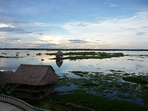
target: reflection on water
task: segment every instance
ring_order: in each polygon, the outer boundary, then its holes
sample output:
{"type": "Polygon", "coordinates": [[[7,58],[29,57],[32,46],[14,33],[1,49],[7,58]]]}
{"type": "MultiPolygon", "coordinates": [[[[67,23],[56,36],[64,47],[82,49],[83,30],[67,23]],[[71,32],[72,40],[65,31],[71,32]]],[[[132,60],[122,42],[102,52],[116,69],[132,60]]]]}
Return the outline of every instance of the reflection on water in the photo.
{"type": "Polygon", "coordinates": [[[61,67],[63,63],[63,59],[61,58],[56,58],[56,63],[58,67],[61,67]]]}
{"type": "Polygon", "coordinates": [[[61,66],[63,63],[63,54],[60,50],[56,53],[55,57],[56,55],[56,63],[58,67],[62,67],[61,66]]]}
{"type": "Polygon", "coordinates": [[[30,50],[32,51],[24,50],[19,50],[21,51],[15,50],[0,50],[0,56],[16,56],[16,52],[19,52],[19,57],[22,57],[20,58],[0,58],[0,70],[11,70],[15,71],[19,66],[21,64],[32,64],[47,65],[51,65],[55,70],[58,75],[61,76],[66,73],[69,73],[69,71],[81,71],[100,72],[106,72],[113,69],[115,70],[119,70],[131,73],[148,73],[148,67],[147,69],[148,63],[148,55],[148,51],[139,51],[135,52],[131,51],[126,52],[122,51],[126,56],[126,54],[130,55],[131,53],[131,56],[127,56],[114,58],[100,59],[89,59],[77,60],[73,61],[69,60],[68,59],[64,60],[64,65],[62,59],[52,59],[55,58],[55,55],[46,55],[46,53],[56,53],[56,51],[36,50],[30,50]],[[38,53],[42,53],[41,54],[37,56],[38,53]],[[137,56],[139,55],[145,55],[143,56],[137,56]],[[5,54],[2,53],[7,53],[5,54]]]}
{"type": "MultiPolygon", "coordinates": [[[[58,57],[56,54],[56,58],[55,60],[55,55],[50,55],[50,53],[54,53],[57,54],[57,52],[56,51],[34,50],[29,51],[27,50],[19,50],[21,51],[12,50],[0,51],[0,56],[5,56],[5,57],[10,56],[15,57],[13,58],[2,58],[0,57],[0,70],[11,70],[15,71],[20,65],[21,64],[28,64],[47,65],[51,65],[57,74],[61,77],[75,78],[79,76],[70,72],[74,71],[77,72],[81,72],[96,73],[91,76],[88,73],[87,76],[89,76],[89,81],[88,79],[84,79],[81,76],[78,78],[82,80],[77,83],[76,79],[64,79],[71,85],[58,87],[56,90],[59,91],[65,91],[66,94],[68,90],[69,91],[74,90],[78,88],[82,88],[86,89],[87,88],[83,86],[85,82],[86,84],[85,85],[91,86],[88,91],[88,92],[97,94],[96,93],[98,92],[95,90],[99,90],[98,94],[106,94],[106,98],[107,96],[116,98],[120,97],[118,96],[127,97],[129,93],[126,93],[129,91],[138,93],[141,93],[137,91],[140,91],[135,84],[130,84],[126,82],[120,80],[121,75],[129,73],[131,75],[141,74],[148,75],[148,67],[147,69],[148,63],[148,51],[129,51],[127,52],[121,51],[125,55],[127,56],[121,57],[110,58],[102,59],[81,59],[73,61],[68,59],[65,59],[63,64],[63,55],[61,56],[62,52],[58,57]],[[99,87],[95,85],[93,88],[90,83],[90,82],[91,80],[93,84],[99,84],[99,87]],[[15,58],[17,52],[19,52],[18,58],[15,58]],[[129,90],[123,87],[129,87],[129,90]],[[112,87],[114,86],[121,86],[119,87],[112,87]],[[92,76],[96,74],[98,76],[92,76]],[[74,84],[70,83],[73,81],[74,84]],[[122,91],[123,89],[123,93],[121,93],[122,91]],[[124,90],[128,90],[127,92],[124,90]],[[81,84],[79,83],[82,82],[81,84]]],[[[135,96],[132,100],[136,101],[138,103],[142,103],[142,102],[141,98],[135,96]]],[[[107,51],[107,53],[110,52],[111,51],[107,51]]],[[[114,53],[116,53],[115,50],[114,53]]]]}

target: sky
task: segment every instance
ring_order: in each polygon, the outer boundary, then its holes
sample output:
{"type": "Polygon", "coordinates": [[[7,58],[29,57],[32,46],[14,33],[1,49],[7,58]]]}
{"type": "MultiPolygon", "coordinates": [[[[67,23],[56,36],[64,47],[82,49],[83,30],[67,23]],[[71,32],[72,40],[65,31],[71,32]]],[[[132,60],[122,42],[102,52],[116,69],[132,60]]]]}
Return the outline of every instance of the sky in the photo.
{"type": "Polygon", "coordinates": [[[65,49],[69,48],[80,49],[84,48],[89,49],[148,49],[148,0],[0,0],[0,48],[47,48],[56,49],[60,48],[65,49]]]}

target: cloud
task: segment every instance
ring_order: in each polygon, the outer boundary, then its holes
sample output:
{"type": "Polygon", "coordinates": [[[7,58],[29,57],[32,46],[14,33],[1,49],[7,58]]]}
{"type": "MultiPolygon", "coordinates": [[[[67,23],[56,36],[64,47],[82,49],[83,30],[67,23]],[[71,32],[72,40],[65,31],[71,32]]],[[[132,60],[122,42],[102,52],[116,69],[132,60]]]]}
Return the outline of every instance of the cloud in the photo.
{"type": "Polygon", "coordinates": [[[137,32],[136,36],[137,35],[143,35],[147,33],[145,32],[137,32]]]}
{"type": "Polygon", "coordinates": [[[58,45],[62,43],[66,43],[67,39],[64,37],[57,35],[44,35],[38,38],[38,41],[39,39],[38,43],[46,43],[44,42],[51,44],[57,44],[58,45]]]}
{"type": "Polygon", "coordinates": [[[5,42],[9,42],[12,41],[10,42],[16,41],[14,42],[19,41],[22,39],[18,38],[14,37],[15,38],[11,37],[0,37],[1,41],[5,42]]]}
{"type": "Polygon", "coordinates": [[[0,22],[1,20],[0,27],[0,32],[12,32],[25,34],[26,33],[38,33],[40,35],[41,35],[43,34],[38,32],[38,30],[32,31],[29,30],[28,32],[27,29],[24,28],[29,27],[41,27],[45,25],[44,23],[36,23],[25,21],[16,20],[9,17],[1,16],[0,17],[0,22]]]}
{"type": "Polygon", "coordinates": [[[39,35],[43,35],[43,33],[38,33],[39,35]]]}
{"type": "Polygon", "coordinates": [[[147,29],[148,25],[146,25],[148,22],[148,11],[141,11],[143,12],[138,12],[133,15],[134,16],[119,18],[109,19],[103,20],[99,20],[88,22],[78,21],[74,22],[70,22],[63,25],[62,28],[66,30],[71,38],[73,38],[74,39],[70,39],[72,43],[79,43],[83,44],[83,41],[80,40],[83,38],[85,38],[83,39],[90,42],[88,43],[95,43],[96,41],[99,42],[98,47],[98,48],[102,46],[108,48],[106,47],[110,48],[112,45],[112,48],[119,47],[124,48],[128,48],[129,45],[129,48],[140,48],[138,47],[148,48],[148,45],[142,45],[148,43],[148,38],[147,29]],[[78,27],[79,24],[88,24],[84,26],[86,27],[78,27]],[[139,39],[138,35],[139,36],[142,35],[139,39]],[[97,35],[102,35],[100,36],[95,36],[97,35]],[[102,41],[97,41],[97,40],[101,40],[102,41]],[[93,40],[91,39],[92,37],[93,39],[93,40]]]}
{"type": "Polygon", "coordinates": [[[84,22],[80,21],[67,23],[63,25],[63,28],[69,32],[71,34],[77,34],[82,35],[83,33],[87,34],[90,33],[88,34],[102,35],[102,36],[106,35],[110,35],[115,34],[113,35],[118,35],[120,34],[121,36],[121,33],[125,35],[125,34],[128,35],[129,33],[132,34],[131,32],[136,33],[134,32],[139,32],[139,30],[143,30],[144,28],[146,31],[146,27],[148,26],[144,25],[148,23],[148,11],[144,12],[141,12],[137,13],[133,16],[128,18],[121,18],[105,20],[99,21],[99,20],[94,22],[84,22]],[[84,26],[86,27],[81,28],[83,27],[77,27],[75,26],[80,26],[84,24],[88,24],[84,26]],[[99,22],[99,25],[98,23],[99,22]]]}
{"type": "Polygon", "coordinates": [[[0,27],[0,32],[9,32],[22,33],[30,33],[32,32],[28,32],[23,29],[19,28],[11,27],[0,27]]]}
{"type": "Polygon", "coordinates": [[[84,27],[88,25],[87,24],[83,22],[76,22],[68,24],[71,26],[80,26],[84,27]]]}
{"type": "Polygon", "coordinates": [[[87,24],[81,23],[80,23],[75,26],[83,26],[83,27],[87,26],[87,24]]]}
{"type": "Polygon", "coordinates": [[[20,47],[24,45],[24,44],[21,40],[20,38],[14,37],[15,38],[9,37],[5,37],[3,34],[3,37],[0,37],[0,48],[4,48],[2,47],[6,48],[10,48],[19,46],[20,47]],[[17,44],[16,45],[16,43],[17,43],[17,44]]]}
{"type": "Polygon", "coordinates": [[[17,41],[22,39],[19,38],[15,38],[7,37],[6,40],[9,41],[17,41]]]}
{"type": "Polygon", "coordinates": [[[47,26],[47,24],[38,22],[33,22],[22,20],[17,20],[13,18],[5,16],[1,16],[0,14],[0,20],[1,24],[5,24],[10,25],[11,23],[11,25],[16,27],[17,26],[47,26]]]}
{"type": "Polygon", "coordinates": [[[89,43],[87,41],[78,39],[74,39],[72,40],[68,40],[72,43],[89,43]]]}
{"type": "Polygon", "coordinates": [[[9,28],[14,28],[14,26],[9,24],[0,23],[0,28],[11,27],[9,28]]]}
{"type": "Polygon", "coordinates": [[[52,48],[57,46],[57,44],[45,43],[43,44],[34,44],[36,48],[52,48]]]}

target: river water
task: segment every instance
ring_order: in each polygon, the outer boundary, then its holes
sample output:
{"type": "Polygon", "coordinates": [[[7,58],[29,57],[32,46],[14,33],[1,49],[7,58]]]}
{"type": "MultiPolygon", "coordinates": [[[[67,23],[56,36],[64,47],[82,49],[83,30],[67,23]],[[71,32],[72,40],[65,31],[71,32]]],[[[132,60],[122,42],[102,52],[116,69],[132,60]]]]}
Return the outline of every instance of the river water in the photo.
{"type": "MultiPolygon", "coordinates": [[[[47,55],[51,53],[56,53],[56,51],[36,50],[0,50],[0,56],[5,56],[5,58],[0,57],[0,71],[11,70],[15,72],[20,65],[21,64],[25,64],[46,65],[51,65],[57,74],[57,75],[61,77],[61,78],[66,76],[69,78],[75,78],[76,76],[70,72],[74,71],[91,72],[101,72],[104,74],[110,73],[114,71],[122,72],[127,73],[132,75],[144,75],[148,76],[148,67],[147,69],[148,63],[148,51],[102,51],[104,52],[111,53],[115,53],[119,52],[124,54],[125,56],[121,57],[117,57],[101,59],[83,59],[71,60],[67,59],[63,60],[61,64],[59,65],[58,66],[55,59],[55,55],[47,55]],[[13,57],[11,58],[6,58],[8,57],[13,57]]],[[[106,85],[107,89],[103,90],[98,93],[96,90],[98,87],[97,88],[95,87],[88,91],[88,93],[92,93],[100,95],[105,93],[104,92],[108,90],[108,92],[114,90],[112,93],[106,93],[106,97],[109,97],[131,101],[139,104],[143,104],[143,101],[141,97],[137,95],[141,94],[140,87],[137,83],[137,85],[131,84],[126,87],[132,93],[128,93],[122,92],[123,89],[115,87],[114,89],[105,83],[102,82],[102,84],[106,85]],[[138,94],[134,96],[135,95],[134,91],[138,94]],[[131,97],[132,94],[132,99],[130,98],[129,100],[129,96],[131,97]],[[124,95],[124,98],[120,98],[123,97],[124,95]]],[[[81,86],[74,84],[73,83],[70,87],[64,86],[58,87],[57,86],[56,91],[60,91],[62,92],[66,91],[75,90],[76,88],[80,88],[81,86]]],[[[122,86],[128,85],[123,82],[116,80],[120,84],[114,84],[117,85],[122,84],[122,86]]],[[[68,52],[70,51],[63,51],[63,53],[68,52]]],[[[100,87],[101,88],[97,90],[99,90],[105,86],[100,87]]],[[[99,82],[97,80],[93,82],[99,82]]],[[[83,80],[82,78],[82,82],[85,82],[83,80]]],[[[110,77],[111,79],[111,76],[107,76],[110,77]]],[[[109,81],[111,80],[106,80],[109,81]]],[[[84,90],[86,89],[85,87],[84,90]]]]}
{"type": "MultiPolygon", "coordinates": [[[[118,57],[102,59],[86,59],[71,61],[73,60],[63,60],[63,62],[61,66],[59,67],[57,66],[56,61],[55,59],[51,59],[55,57],[54,55],[50,56],[51,55],[46,55],[46,53],[52,53],[56,51],[37,50],[39,51],[33,50],[0,50],[0,56],[8,56],[15,57],[16,55],[16,53],[18,53],[20,58],[0,58],[0,70],[11,70],[15,71],[19,66],[21,64],[27,64],[46,65],[50,65],[55,69],[56,73],[60,76],[64,73],[66,73],[70,71],[81,71],[106,72],[112,70],[119,70],[124,71],[130,73],[134,73],[136,74],[141,73],[148,74],[148,67],[147,69],[148,63],[148,51],[118,51],[124,53],[125,56],[123,57],[118,57]],[[41,55],[39,56],[35,55],[39,53],[41,53],[41,55]]],[[[117,51],[112,51],[113,53],[117,51]]],[[[110,51],[105,51],[108,52],[112,52],[110,51]]]]}

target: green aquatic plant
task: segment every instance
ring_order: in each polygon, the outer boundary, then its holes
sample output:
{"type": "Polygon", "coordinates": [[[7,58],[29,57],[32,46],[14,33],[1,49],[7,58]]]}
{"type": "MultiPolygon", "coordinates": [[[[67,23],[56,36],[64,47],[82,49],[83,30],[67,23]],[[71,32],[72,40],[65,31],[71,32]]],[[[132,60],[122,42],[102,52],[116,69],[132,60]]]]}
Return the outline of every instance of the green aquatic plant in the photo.
{"type": "Polygon", "coordinates": [[[146,85],[142,85],[142,98],[144,103],[148,105],[148,86],[146,85]]]}
{"type": "MultiPolygon", "coordinates": [[[[95,92],[95,94],[102,95],[104,96],[108,94],[109,93],[119,97],[124,96],[127,98],[135,97],[136,94],[137,96],[141,95],[141,92],[136,89],[139,87],[139,86],[135,84],[131,84],[127,82],[121,82],[122,78],[126,75],[123,74],[122,76],[121,71],[114,71],[115,73],[104,74],[101,72],[92,72],[72,71],[70,72],[76,75],[81,77],[79,78],[70,78],[66,77],[59,81],[61,82],[57,83],[61,86],[61,84],[65,86],[69,86],[70,87],[72,83],[75,87],[76,86],[76,89],[79,89],[87,91],[90,93],[93,92],[95,92]],[[115,92],[116,92],[116,94],[112,94],[115,92]],[[117,72],[119,73],[116,73],[117,72]],[[125,95],[126,93],[126,96],[125,95]]],[[[75,89],[75,88],[73,89],[74,91],[75,89]]]]}
{"type": "Polygon", "coordinates": [[[148,84],[148,76],[144,76],[143,75],[139,76],[133,76],[127,77],[123,77],[123,80],[136,83],[143,84],[148,84]]]}
{"type": "Polygon", "coordinates": [[[73,91],[72,93],[66,94],[61,94],[63,95],[56,93],[58,94],[54,94],[50,96],[50,100],[64,102],[68,102],[80,105],[93,109],[95,111],[143,111],[147,110],[148,107],[140,105],[125,101],[121,100],[114,99],[108,98],[106,98],[92,94],[87,93],[80,90],[76,90],[78,91],[73,91]]]}
{"type": "MultiPolygon", "coordinates": [[[[63,59],[77,60],[78,59],[101,59],[106,58],[117,57],[121,57],[125,55],[122,53],[113,53],[99,52],[93,52],[89,51],[91,52],[71,52],[63,53],[63,59]],[[65,56],[67,57],[64,57],[65,56]]],[[[46,55],[55,55],[55,53],[49,53],[51,54],[47,53],[46,55]]],[[[56,59],[55,57],[54,59],[56,59]]]]}
{"type": "Polygon", "coordinates": [[[24,57],[14,56],[0,56],[0,58],[22,58],[24,57]]]}
{"type": "Polygon", "coordinates": [[[148,92],[147,88],[145,84],[140,85],[136,83],[127,82],[122,79],[130,76],[130,74],[123,71],[115,70],[110,71],[110,73],[96,72],[76,71],[70,71],[70,73],[72,73],[80,77],[72,78],[65,76],[58,82],[57,87],[58,88],[65,86],[70,88],[71,84],[76,87],[70,90],[67,90],[67,92],[61,90],[48,97],[50,98],[46,98],[46,101],[52,100],[53,101],[68,102],[84,106],[92,109],[96,111],[126,111],[124,110],[133,111],[142,111],[147,109],[148,98],[147,94],[148,92]],[[144,104],[145,105],[141,105],[126,101],[123,101],[123,99],[130,100],[134,100],[134,98],[140,98],[143,100],[144,104]],[[109,95],[113,96],[111,97],[107,96],[109,95]],[[113,97],[117,98],[119,99],[113,99],[115,98],[113,97]]]}

